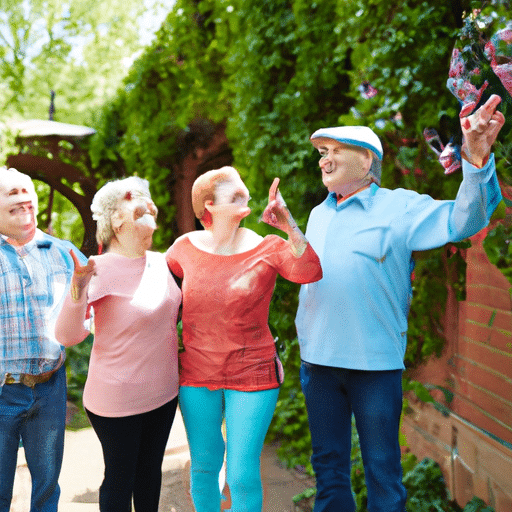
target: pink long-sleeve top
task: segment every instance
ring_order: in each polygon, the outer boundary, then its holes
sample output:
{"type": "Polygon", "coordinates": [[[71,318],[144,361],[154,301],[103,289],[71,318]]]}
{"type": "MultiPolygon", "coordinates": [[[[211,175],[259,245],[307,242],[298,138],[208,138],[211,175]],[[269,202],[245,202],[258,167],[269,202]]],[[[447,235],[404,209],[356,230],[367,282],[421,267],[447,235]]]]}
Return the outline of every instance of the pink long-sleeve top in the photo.
{"type": "Polygon", "coordinates": [[[168,266],[178,277],[183,278],[183,310],[182,314],[184,351],[180,355],[180,385],[206,387],[210,389],[232,389],[244,391],[251,391],[275,388],[280,385],[279,367],[273,338],[268,325],[269,306],[278,273],[292,282],[307,283],[321,279],[322,271],[318,257],[309,244],[301,257],[294,256],[287,241],[276,235],[268,235],[255,248],[239,254],[221,255],[205,252],[194,245],[186,235],[174,243],[166,253],[168,266]]]}
{"type": "Polygon", "coordinates": [[[74,304],[68,297],[58,319],[56,330],[57,337],[63,345],[70,346],[82,341],[89,332],[84,327],[87,305],[92,306],[94,313],[94,339],[83,397],[84,406],[95,414],[108,417],[119,417],[143,413],[158,408],[178,395],[178,342],[176,324],[182,294],[167,267],[164,255],[148,251],[145,257],[132,259],[111,252],[94,258],[96,265],[96,275],[91,279],[86,300],[74,304]]]}

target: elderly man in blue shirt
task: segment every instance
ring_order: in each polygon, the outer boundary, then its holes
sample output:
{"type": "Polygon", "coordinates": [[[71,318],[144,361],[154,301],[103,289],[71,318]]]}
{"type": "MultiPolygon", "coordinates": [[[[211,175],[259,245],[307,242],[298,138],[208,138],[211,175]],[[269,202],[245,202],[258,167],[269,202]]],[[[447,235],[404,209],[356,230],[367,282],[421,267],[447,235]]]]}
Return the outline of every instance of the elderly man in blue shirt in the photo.
{"type": "Polygon", "coordinates": [[[0,168],[0,512],[9,512],[11,502],[20,438],[23,443],[27,463],[32,479],[31,512],[57,512],[60,491],[58,481],[63,454],[66,407],[66,376],[64,364],[65,355],[64,348],[55,340],[54,329],[57,317],[69,287],[74,267],[69,250],[73,249],[84,262],[86,258],[70,243],[59,240],[40,231],[36,228],[37,196],[31,178],[14,169],[0,168]]]}
{"type": "Polygon", "coordinates": [[[380,164],[383,154],[381,142],[371,129],[362,126],[325,128],[312,133],[311,141],[320,154],[320,165],[323,183],[330,192],[324,202],[312,210],[305,235],[322,261],[323,277],[319,282],[301,286],[296,323],[301,353],[301,384],[306,400],[313,449],[312,464],[318,481],[314,512],[353,512],[355,508],[350,479],[351,418],[354,414],[364,464],[369,512],[401,512],[405,511],[406,493],[403,485],[398,436],[402,402],[401,380],[407,335],[407,320],[411,295],[412,253],[437,247],[472,236],[487,225],[501,198],[491,147],[504,123],[504,117],[496,108],[501,99],[495,94],[471,116],[460,119],[463,132],[463,179],[455,201],[436,200],[409,190],[380,188],[380,164]]]}

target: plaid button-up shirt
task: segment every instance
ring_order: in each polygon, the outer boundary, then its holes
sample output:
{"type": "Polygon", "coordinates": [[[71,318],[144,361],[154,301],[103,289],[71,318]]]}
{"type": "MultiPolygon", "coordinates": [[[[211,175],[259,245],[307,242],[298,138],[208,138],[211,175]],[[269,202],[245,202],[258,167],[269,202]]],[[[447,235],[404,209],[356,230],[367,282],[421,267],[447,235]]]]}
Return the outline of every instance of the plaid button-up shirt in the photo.
{"type": "Polygon", "coordinates": [[[36,375],[49,371],[55,367],[56,363],[64,349],[55,338],[55,323],[68,289],[73,271],[73,262],[68,250],[73,249],[81,261],[86,259],[70,242],[57,239],[38,230],[32,241],[21,247],[13,247],[0,236],[0,385],[4,382],[6,372],[16,377],[23,373],[36,375]]]}

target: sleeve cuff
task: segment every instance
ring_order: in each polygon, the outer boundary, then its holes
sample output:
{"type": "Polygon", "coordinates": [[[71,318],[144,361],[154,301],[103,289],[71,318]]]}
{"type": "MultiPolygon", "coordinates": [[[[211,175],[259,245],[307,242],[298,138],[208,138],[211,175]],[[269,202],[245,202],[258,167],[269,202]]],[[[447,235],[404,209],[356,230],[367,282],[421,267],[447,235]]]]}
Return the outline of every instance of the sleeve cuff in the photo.
{"type": "Polygon", "coordinates": [[[482,172],[487,173],[489,169],[494,167],[494,153],[491,153],[488,158],[486,163],[480,168],[480,167],[475,166],[468,161],[463,158],[462,161],[462,168],[463,172],[471,173],[473,174],[482,172]]]}

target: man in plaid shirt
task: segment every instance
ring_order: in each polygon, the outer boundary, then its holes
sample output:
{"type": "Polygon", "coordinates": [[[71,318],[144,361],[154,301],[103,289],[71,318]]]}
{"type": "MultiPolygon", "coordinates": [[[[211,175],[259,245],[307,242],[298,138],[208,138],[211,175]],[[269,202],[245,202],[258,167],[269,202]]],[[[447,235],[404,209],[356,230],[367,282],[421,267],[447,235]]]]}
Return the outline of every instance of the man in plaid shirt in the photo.
{"type": "Polygon", "coordinates": [[[36,228],[37,198],[31,178],[15,169],[0,168],[0,512],[9,512],[17,460],[17,453],[21,438],[32,479],[31,512],[56,512],[60,493],[58,482],[63,453],[66,406],[66,375],[64,366],[65,350],[55,339],[54,330],[55,322],[69,287],[74,265],[69,252],[72,248],[83,262],[86,258],[70,243],[49,236],[36,228]]]}

